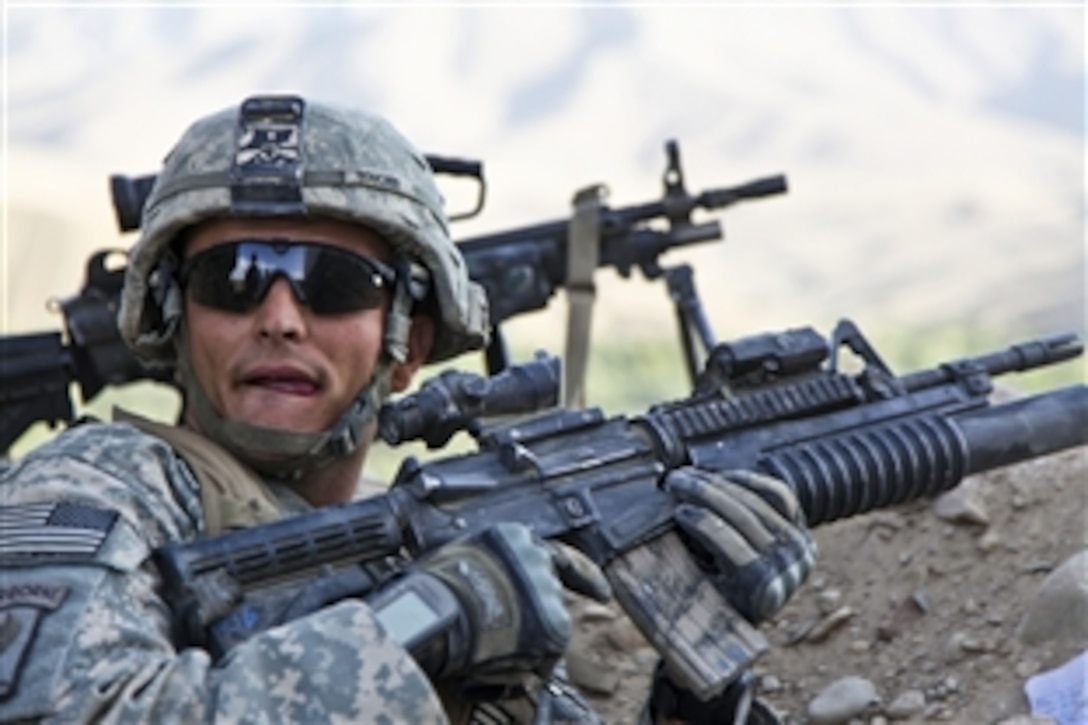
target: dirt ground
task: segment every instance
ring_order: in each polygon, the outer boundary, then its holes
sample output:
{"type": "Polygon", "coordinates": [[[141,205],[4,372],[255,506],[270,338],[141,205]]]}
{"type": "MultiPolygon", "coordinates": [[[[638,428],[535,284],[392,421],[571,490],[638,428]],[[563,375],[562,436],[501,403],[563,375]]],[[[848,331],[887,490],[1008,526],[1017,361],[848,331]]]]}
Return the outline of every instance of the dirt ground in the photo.
{"type": "MultiPolygon", "coordinates": [[[[1015,718],[1030,713],[1023,685],[1031,675],[1057,666],[1088,647],[1088,628],[1083,601],[1084,572],[1081,576],[1079,614],[1066,610],[1060,618],[1078,616],[1073,637],[1057,635],[1050,641],[1028,646],[1017,631],[1048,574],[1088,546],[1088,448],[1081,448],[969,478],[940,501],[920,501],[835,522],[815,529],[821,552],[817,572],[776,618],[762,626],[772,648],[756,665],[761,694],[787,723],[809,723],[808,705],[827,685],[847,676],[862,677],[874,685],[876,701],[849,722],[884,723],[889,721],[981,723],[1032,722],[1015,718]]],[[[657,655],[623,616],[599,606],[579,606],[580,628],[572,656],[571,672],[609,723],[634,723],[657,655]]]]}

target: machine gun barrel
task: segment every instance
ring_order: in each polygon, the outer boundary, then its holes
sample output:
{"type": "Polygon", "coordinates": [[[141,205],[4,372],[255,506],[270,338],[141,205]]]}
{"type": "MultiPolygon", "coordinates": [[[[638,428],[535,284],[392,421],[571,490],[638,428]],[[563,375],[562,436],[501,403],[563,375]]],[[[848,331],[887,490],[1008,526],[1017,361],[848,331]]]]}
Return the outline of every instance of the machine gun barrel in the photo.
{"type": "MultiPolygon", "coordinates": [[[[721,239],[723,232],[719,221],[693,222],[689,216],[696,209],[717,210],[742,201],[786,192],[785,176],[777,175],[731,187],[707,190],[693,196],[679,185],[668,187],[662,200],[620,208],[601,206],[598,267],[612,267],[625,278],[637,267],[649,278],[660,277],[659,257],[670,249],[721,239]],[[653,220],[663,220],[668,227],[650,226],[653,220]]],[[[498,324],[514,316],[545,307],[557,289],[566,285],[570,220],[562,219],[458,240],[471,277],[483,285],[488,294],[492,323],[498,324]]]]}

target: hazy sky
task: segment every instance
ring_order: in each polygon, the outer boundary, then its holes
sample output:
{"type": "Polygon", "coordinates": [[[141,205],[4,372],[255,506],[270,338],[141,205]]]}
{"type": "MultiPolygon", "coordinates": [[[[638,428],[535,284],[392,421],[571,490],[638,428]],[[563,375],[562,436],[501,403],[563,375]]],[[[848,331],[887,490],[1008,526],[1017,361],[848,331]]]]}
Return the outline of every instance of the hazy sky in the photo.
{"type": "Polygon", "coordinates": [[[831,317],[880,295],[896,320],[914,314],[975,315],[951,295],[966,286],[993,295],[1027,275],[1057,291],[1083,284],[1085,13],[1080,3],[953,4],[841,3],[513,5],[192,4],[6,4],[5,9],[5,192],[12,210],[5,225],[0,327],[41,325],[40,296],[66,294],[78,285],[87,253],[119,242],[105,183],[109,173],[151,173],[190,120],[255,92],[287,90],[372,107],[387,114],[426,151],[482,159],[489,182],[487,208],[479,219],[456,227],[461,237],[564,216],[576,188],[606,182],[615,206],[651,201],[660,194],[666,139],[679,140],[689,189],[730,185],[775,172],[789,175],[790,194],[726,213],[727,242],[692,252],[705,288],[723,310],[741,310],[753,320],[788,320],[816,311],[831,317]],[[888,291],[914,286],[902,303],[888,291]],[[59,254],[42,256],[43,244],[59,254]]]}

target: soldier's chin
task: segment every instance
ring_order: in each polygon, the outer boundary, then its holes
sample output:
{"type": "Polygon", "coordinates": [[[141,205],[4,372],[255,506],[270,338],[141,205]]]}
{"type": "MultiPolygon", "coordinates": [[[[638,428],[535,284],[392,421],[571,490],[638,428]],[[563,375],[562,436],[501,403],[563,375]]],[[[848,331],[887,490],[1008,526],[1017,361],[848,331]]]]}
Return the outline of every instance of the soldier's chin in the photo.
{"type": "Polygon", "coordinates": [[[318,416],[293,415],[289,413],[278,415],[246,416],[240,420],[253,427],[270,431],[279,434],[315,435],[325,432],[330,426],[323,420],[309,420],[307,418],[317,418],[318,416]]]}
{"type": "Polygon", "coordinates": [[[288,455],[281,453],[273,453],[265,451],[256,451],[247,448],[242,450],[247,458],[254,462],[265,464],[281,462],[285,462],[289,459],[288,455]]]}
{"type": "Polygon", "coordinates": [[[316,446],[325,430],[312,431],[293,428],[280,428],[247,421],[248,430],[245,436],[252,439],[248,441],[238,440],[241,436],[239,431],[226,432],[225,437],[229,439],[227,446],[251,464],[266,470],[278,463],[294,461],[299,454],[316,446]],[[303,436],[300,441],[282,441],[281,436],[303,436]],[[262,433],[267,434],[262,441],[262,433]]]}

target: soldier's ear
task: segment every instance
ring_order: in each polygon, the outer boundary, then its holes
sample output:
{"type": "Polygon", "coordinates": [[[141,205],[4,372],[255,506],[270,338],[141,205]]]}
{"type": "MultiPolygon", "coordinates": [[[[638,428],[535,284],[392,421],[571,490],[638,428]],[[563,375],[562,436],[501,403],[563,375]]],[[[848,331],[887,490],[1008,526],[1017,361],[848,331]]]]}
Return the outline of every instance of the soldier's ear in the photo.
{"type": "Polygon", "coordinates": [[[392,372],[392,387],[394,392],[402,392],[407,389],[416,373],[425,362],[431,350],[434,339],[434,321],[430,316],[421,314],[413,316],[409,332],[408,345],[408,353],[404,362],[395,363],[392,372]]]}

